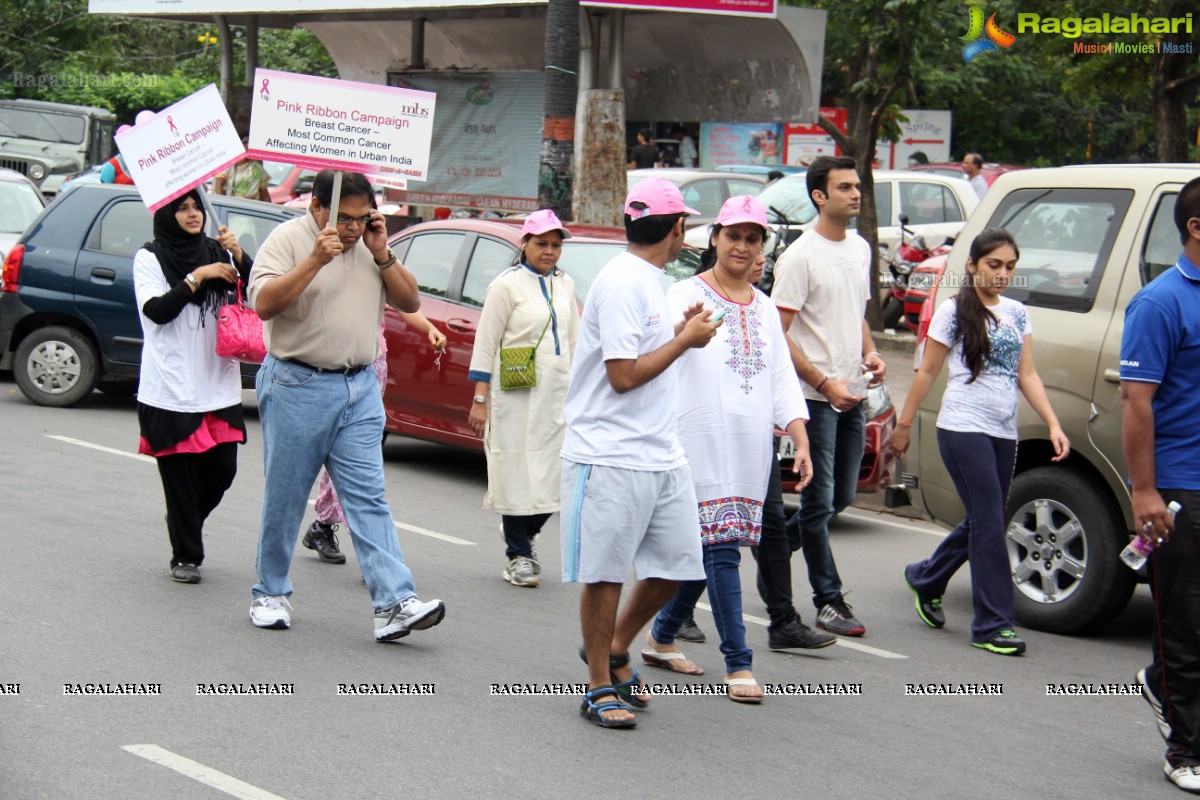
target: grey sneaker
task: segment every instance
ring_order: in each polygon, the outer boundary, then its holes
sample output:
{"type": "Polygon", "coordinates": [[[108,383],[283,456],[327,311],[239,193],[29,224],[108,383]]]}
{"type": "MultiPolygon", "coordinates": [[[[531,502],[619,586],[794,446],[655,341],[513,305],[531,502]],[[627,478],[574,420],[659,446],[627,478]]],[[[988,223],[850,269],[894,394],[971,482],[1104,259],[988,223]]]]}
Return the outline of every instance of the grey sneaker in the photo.
{"type": "Polygon", "coordinates": [[[201,576],[197,565],[190,563],[181,563],[172,566],[170,572],[171,578],[177,582],[191,584],[197,584],[201,582],[201,576]]]}
{"type": "Polygon", "coordinates": [[[413,630],[423,630],[434,626],[441,622],[445,614],[445,604],[439,600],[423,602],[414,596],[391,608],[374,611],[375,637],[377,641],[388,641],[398,639],[408,635],[413,630]]]}
{"type": "Polygon", "coordinates": [[[285,596],[271,596],[259,595],[254,598],[250,611],[250,619],[255,626],[262,628],[285,629],[290,627],[290,612],[292,608],[285,596]]]}
{"type": "Polygon", "coordinates": [[[849,605],[843,599],[821,606],[817,619],[817,628],[836,634],[844,636],[863,636],[866,628],[855,618],[849,605]]]}
{"type": "Polygon", "coordinates": [[[302,540],[303,546],[316,552],[320,560],[327,563],[340,564],[346,563],[346,555],[339,550],[339,543],[335,533],[339,526],[335,524],[330,524],[317,520],[312,523],[302,540]]]}
{"type": "Polygon", "coordinates": [[[533,562],[530,558],[518,556],[509,560],[508,565],[502,573],[502,577],[511,584],[522,587],[537,587],[540,581],[534,569],[533,562]]]}

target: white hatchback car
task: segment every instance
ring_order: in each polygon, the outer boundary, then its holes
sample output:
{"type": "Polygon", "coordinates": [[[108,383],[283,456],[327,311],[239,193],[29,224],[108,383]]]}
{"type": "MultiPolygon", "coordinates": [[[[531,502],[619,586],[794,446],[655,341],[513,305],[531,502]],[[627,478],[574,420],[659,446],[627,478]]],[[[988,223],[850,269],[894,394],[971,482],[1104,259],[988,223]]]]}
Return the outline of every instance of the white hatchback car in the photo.
{"type": "MultiPolygon", "coordinates": [[[[923,234],[927,243],[934,247],[948,237],[957,235],[979,201],[973,189],[966,180],[922,172],[877,170],[873,172],[875,201],[878,217],[879,243],[894,252],[901,239],[900,214],[907,214],[907,226],[923,234]]],[[[775,212],[772,220],[777,233],[783,234],[785,242],[789,243],[814,224],[817,212],[808,195],[804,173],[781,178],[762,190],[757,198],[775,212]]],[[[688,231],[687,243],[697,247],[707,247],[708,237],[707,227],[688,231]]]]}

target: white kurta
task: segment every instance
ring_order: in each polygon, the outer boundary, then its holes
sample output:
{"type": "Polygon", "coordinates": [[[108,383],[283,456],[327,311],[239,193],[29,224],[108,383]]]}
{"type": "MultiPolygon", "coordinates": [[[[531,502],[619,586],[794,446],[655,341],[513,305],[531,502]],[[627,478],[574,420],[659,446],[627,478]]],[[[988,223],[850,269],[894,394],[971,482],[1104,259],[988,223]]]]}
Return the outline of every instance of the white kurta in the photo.
{"type": "Polygon", "coordinates": [[[483,507],[507,515],[527,515],[558,511],[560,502],[561,463],[560,454],[565,428],[563,408],[579,326],[579,313],[573,280],[561,271],[545,277],[522,264],[501,274],[489,286],[477,331],[470,367],[472,381],[489,375],[490,395],[484,440],[489,479],[483,507]],[[527,389],[500,390],[499,352],[502,347],[533,346],[537,341],[548,319],[552,319],[535,354],[537,386],[527,389]],[[550,318],[549,296],[552,284],[554,317],[550,318]]]}
{"type": "Polygon", "coordinates": [[[672,285],[667,294],[673,320],[680,320],[688,307],[700,300],[706,309],[727,311],[716,337],[704,348],[692,348],[679,360],[680,438],[689,462],[698,501],[702,538],[705,544],[737,540],[754,545],[761,537],[762,514],[773,453],[773,430],[776,425],[783,428],[798,418],[808,419],[808,411],[782,329],[779,312],[766,295],[755,289],[752,302],[742,305],[725,300],[699,276],[672,285]]]}

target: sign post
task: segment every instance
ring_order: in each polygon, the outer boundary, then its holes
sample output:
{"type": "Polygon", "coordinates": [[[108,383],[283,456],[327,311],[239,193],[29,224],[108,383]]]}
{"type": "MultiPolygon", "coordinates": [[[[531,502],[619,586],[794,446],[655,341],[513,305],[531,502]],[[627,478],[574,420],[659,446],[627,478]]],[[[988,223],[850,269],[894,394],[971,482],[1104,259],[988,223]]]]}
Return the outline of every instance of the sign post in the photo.
{"type": "Polygon", "coordinates": [[[436,96],[429,92],[260,69],[255,72],[248,154],[255,158],[284,161],[308,168],[335,170],[329,225],[335,225],[339,206],[343,171],[382,175],[389,182],[425,179],[428,168],[436,96]]]}
{"type": "MultiPolygon", "coordinates": [[[[245,150],[215,86],[209,85],[159,112],[152,118],[117,135],[115,140],[131,176],[148,209],[153,212],[245,157],[245,150]]],[[[205,204],[212,221],[211,205],[206,199],[205,204]]]]}

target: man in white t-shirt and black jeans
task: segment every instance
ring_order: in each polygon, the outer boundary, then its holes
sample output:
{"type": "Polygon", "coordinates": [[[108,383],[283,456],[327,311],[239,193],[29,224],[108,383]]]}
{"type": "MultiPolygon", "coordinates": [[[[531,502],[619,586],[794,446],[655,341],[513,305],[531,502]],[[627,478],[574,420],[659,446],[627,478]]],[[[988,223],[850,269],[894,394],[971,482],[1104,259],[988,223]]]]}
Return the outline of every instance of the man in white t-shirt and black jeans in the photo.
{"type": "Polygon", "coordinates": [[[887,366],[877,352],[863,314],[870,299],[870,271],[872,256],[868,242],[847,228],[860,210],[861,184],[854,158],[819,156],[806,171],[807,188],[819,215],[816,224],[787,249],[776,265],[773,294],[811,414],[807,426],[813,464],[813,479],[801,494],[801,509],[787,524],[794,529],[797,524],[817,610],[817,627],[842,636],[863,636],[866,630],[844,599],[841,580],[830,548],[828,526],[833,517],[850,505],[855,496],[865,441],[865,415],[862,402],[865,390],[851,391],[851,382],[865,374],[872,386],[883,381],[887,366]]]}
{"type": "Polygon", "coordinates": [[[704,579],[697,503],[689,469],[678,435],[678,391],[675,361],[690,348],[707,346],[719,326],[699,302],[686,311],[683,320],[672,320],[663,287],[663,266],[677,257],[683,245],[685,216],[699,213],[687,207],[676,185],[655,177],[639,183],[627,196],[624,217],[629,248],[602,268],[586,297],[564,411],[567,428],[562,449],[563,581],[585,583],[581,595],[582,655],[590,666],[589,689],[579,712],[591,722],[605,728],[627,728],[637,725],[630,707],[643,708],[647,703],[637,673],[629,665],[628,647],[642,628],[674,594],[680,581],[704,579]],[[622,586],[632,566],[637,582],[621,614],[617,615],[622,586]]]}

